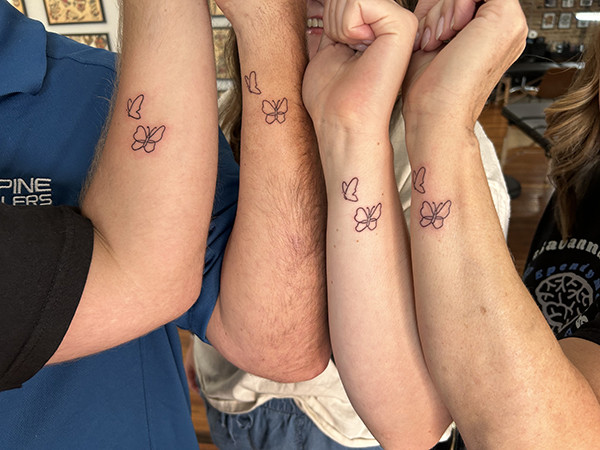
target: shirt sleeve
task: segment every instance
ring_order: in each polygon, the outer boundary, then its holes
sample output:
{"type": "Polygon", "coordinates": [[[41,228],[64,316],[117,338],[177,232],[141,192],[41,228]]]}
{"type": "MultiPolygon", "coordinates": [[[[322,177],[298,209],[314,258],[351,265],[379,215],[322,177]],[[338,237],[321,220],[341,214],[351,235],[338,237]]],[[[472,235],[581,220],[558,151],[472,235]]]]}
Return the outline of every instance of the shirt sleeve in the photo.
{"type": "Polygon", "coordinates": [[[84,289],[92,257],[93,243],[93,229],[90,221],[81,216],[73,207],[14,207],[0,204],[0,239],[1,243],[0,262],[0,336],[2,344],[0,348],[0,391],[19,387],[43,367],[59,346],[71,322],[84,289]]]}

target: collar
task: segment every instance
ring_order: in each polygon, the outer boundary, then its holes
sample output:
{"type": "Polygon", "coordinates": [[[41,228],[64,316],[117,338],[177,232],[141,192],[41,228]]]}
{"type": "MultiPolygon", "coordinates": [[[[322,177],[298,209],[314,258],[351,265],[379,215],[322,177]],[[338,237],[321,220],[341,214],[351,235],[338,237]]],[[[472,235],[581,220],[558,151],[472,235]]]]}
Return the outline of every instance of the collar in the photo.
{"type": "Polygon", "coordinates": [[[47,62],[46,55],[46,31],[41,23],[27,18],[5,0],[0,0],[0,96],[16,93],[36,94],[41,89],[46,73],[47,62]]]}

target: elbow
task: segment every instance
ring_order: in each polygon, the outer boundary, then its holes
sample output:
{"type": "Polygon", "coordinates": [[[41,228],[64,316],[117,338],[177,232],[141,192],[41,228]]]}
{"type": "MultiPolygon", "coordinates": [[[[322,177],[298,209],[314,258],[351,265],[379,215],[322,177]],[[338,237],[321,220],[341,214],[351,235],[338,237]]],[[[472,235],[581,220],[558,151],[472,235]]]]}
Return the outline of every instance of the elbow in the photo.
{"type": "Polygon", "coordinates": [[[329,363],[331,354],[330,350],[325,349],[330,347],[327,345],[317,351],[313,351],[307,354],[299,355],[294,355],[285,358],[285,364],[281,364],[281,360],[266,377],[275,381],[282,383],[294,383],[306,381],[313,379],[321,374],[327,367],[329,363]]]}

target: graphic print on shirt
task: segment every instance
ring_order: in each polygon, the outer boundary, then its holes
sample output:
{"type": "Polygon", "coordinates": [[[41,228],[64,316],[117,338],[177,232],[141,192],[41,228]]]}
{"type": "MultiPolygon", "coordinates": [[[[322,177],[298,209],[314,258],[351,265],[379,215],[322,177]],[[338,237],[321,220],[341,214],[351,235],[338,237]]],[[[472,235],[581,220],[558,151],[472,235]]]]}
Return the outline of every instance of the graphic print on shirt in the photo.
{"type": "Polygon", "coordinates": [[[588,240],[572,238],[568,240],[547,240],[536,251],[525,271],[523,278],[527,286],[555,335],[559,338],[570,336],[584,324],[594,319],[599,310],[600,294],[600,245],[588,240]]]}
{"type": "Polygon", "coordinates": [[[53,204],[52,182],[52,178],[31,177],[23,178],[20,177],[16,178],[0,178],[0,203],[15,206],[48,206],[53,204]]]}

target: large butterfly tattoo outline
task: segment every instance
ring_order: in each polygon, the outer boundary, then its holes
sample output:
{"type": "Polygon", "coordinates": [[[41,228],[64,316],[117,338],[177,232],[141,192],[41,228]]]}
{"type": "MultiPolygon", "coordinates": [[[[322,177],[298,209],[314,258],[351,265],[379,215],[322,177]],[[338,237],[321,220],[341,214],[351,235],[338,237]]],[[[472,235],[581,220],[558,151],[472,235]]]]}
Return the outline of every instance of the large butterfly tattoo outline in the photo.
{"type": "Polygon", "coordinates": [[[421,219],[420,220],[420,225],[424,228],[430,225],[439,230],[444,225],[444,221],[450,213],[452,202],[448,200],[437,204],[433,202],[424,201],[421,207],[420,212],[421,219]]]}
{"type": "Polygon", "coordinates": [[[383,204],[379,203],[371,208],[367,207],[365,208],[359,207],[356,211],[354,218],[356,222],[355,231],[361,232],[368,229],[372,231],[377,228],[377,221],[381,215],[382,205],[383,204]]]}
{"type": "Polygon", "coordinates": [[[244,75],[244,80],[248,90],[251,94],[259,95],[263,92],[258,88],[257,80],[257,76],[255,71],[252,71],[248,76],[244,75]]]}
{"type": "Polygon", "coordinates": [[[152,128],[148,127],[138,126],[133,136],[134,142],[131,147],[135,152],[141,149],[143,149],[146,153],[150,153],[154,151],[157,143],[163,138],[163,134],[167,127],[163,126],[152,128]]]}
{"type": "Polygon", "coordinates": [[[265,120],[267,124],[272,124],[276,121],[281,124],[285,122],[286,118],[285,115],[288,111],[288,101],[286,97],[282,99],[277,101],[273,100],[274,101],[263,100],[262,107],[262,112],[266,115],[265,120]]]}

